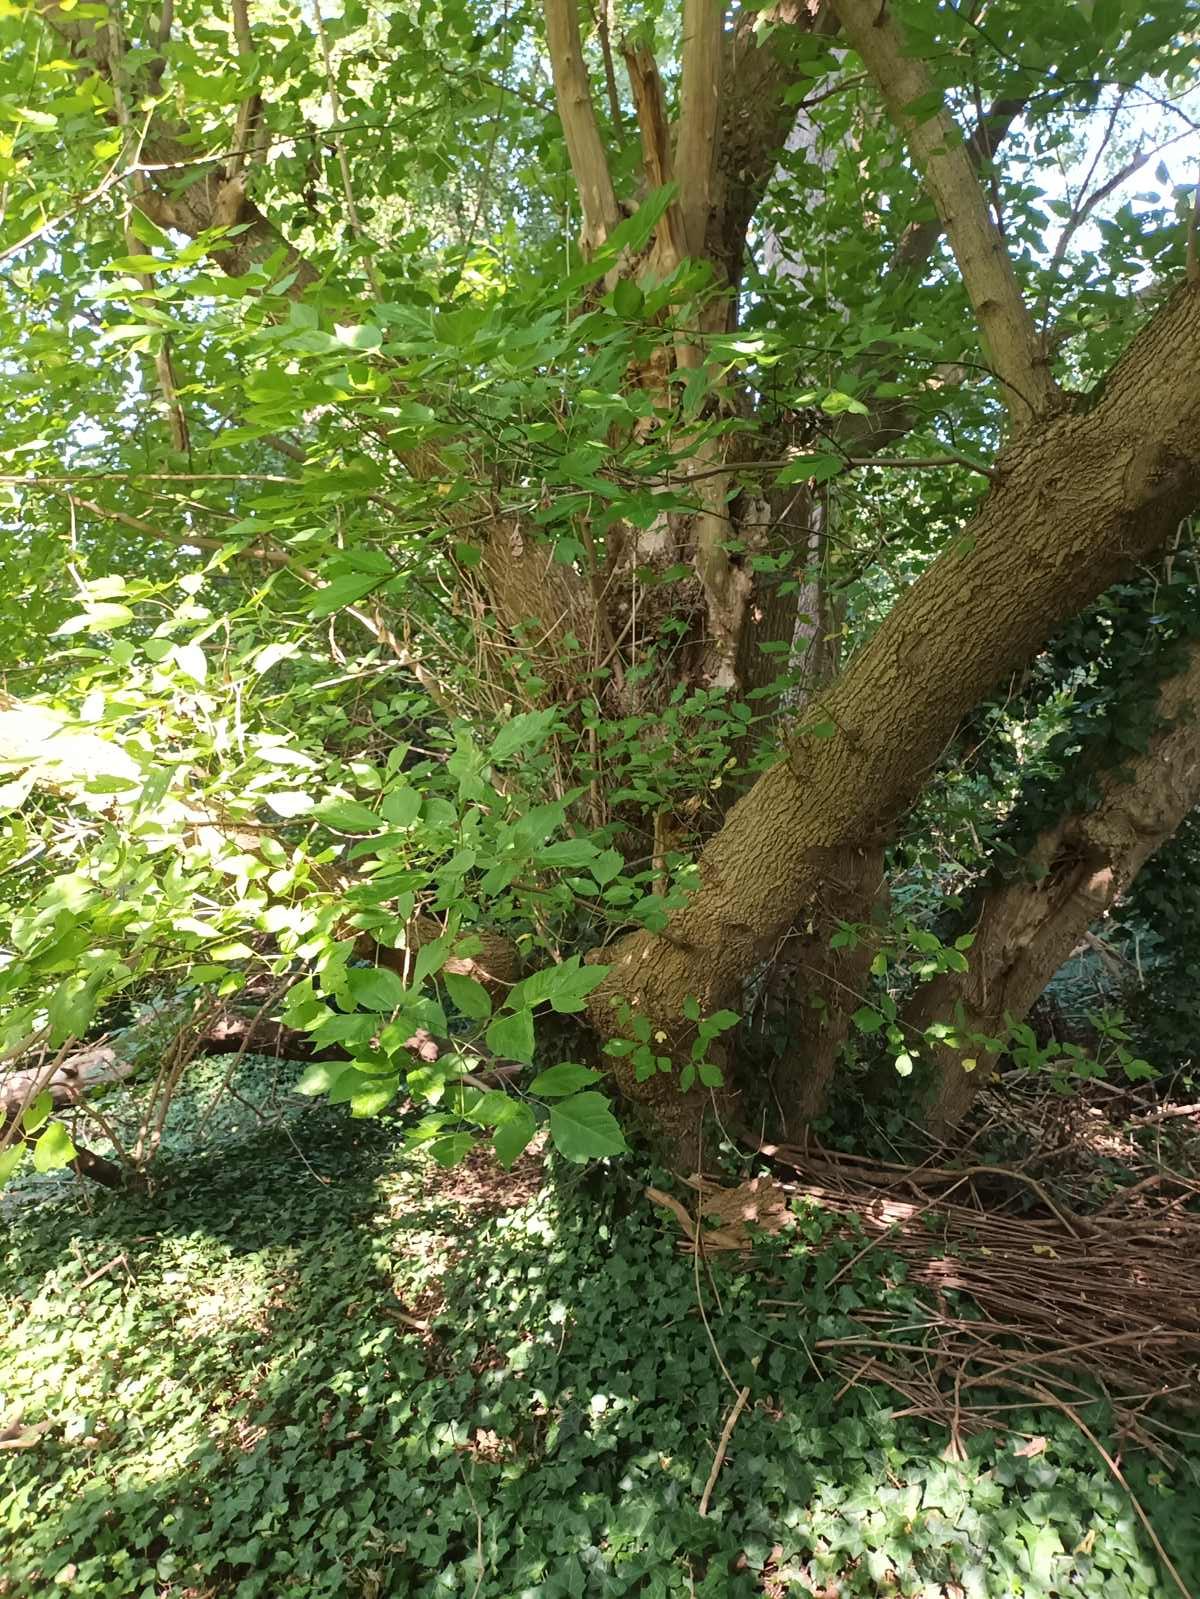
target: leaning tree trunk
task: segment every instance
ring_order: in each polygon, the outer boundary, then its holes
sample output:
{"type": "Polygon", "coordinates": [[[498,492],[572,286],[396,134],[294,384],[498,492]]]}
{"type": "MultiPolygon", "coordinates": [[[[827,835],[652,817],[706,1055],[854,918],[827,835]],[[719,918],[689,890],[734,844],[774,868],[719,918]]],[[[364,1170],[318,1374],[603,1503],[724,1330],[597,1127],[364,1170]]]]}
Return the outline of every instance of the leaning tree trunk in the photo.
{"type": "Polygon", "coordinates": [[[1200,643],[1191,646],[1186,668],[1164,685],[1158,701],[1159,730],[1150,738],[1146,750],[1105,776],[1094,808],[1066,816],[1040,836],[1023,864],[1026,870],[988,895],[975,925],[967,972],[941,974],[917,992],[904,1020],[919,1033],[938,1021],[955,1029],[945,1040],[932,1040],[926,1050],[936,1070],[926,1122],[939,1135],[958,1125],[1000,1058],[983,1040],[1003,1038],[1010,1025],[1021,1021],[1091,925],[1104,915],[1128,888],[1145,862],[1173,833],[1200,798],[1200,643]]]}
{"type": "MultiPolygon", "coordinates": [[[[1058,626],[1094,599],[1137,559],[1165,543],[1200,500],[1200,285],[1184,284],[1134,341],[1092,404],[1058,415],[1018,437],[997,459],[990,492],[972,522],[905,595],[819,703],[826,738],[800,732],[785,754],[736,807],[699,859],[699,889],[661,935],[637,932],[610,951],[610,971],[592,999],[592,1020],[604,1034],[620,1033],[623,1008],[639,1009],[680,1046],[687,1046],[683,1001],[693,994],[707,1011],[736,1002],[742,982],[815,897],[831,852],[884,839],[925,781],[959,722],[1004,676],[1028,660],[1058,626]]],[[[677,1130],[689,1121],[674,1083],[660,1076],[641,1085],[623,1072],[620,1085],[633,1099],[651,1100],[677,1130]]],[[[690,1110],[693,1125],[704,1108],[697,1099],[690,1110]]]]}

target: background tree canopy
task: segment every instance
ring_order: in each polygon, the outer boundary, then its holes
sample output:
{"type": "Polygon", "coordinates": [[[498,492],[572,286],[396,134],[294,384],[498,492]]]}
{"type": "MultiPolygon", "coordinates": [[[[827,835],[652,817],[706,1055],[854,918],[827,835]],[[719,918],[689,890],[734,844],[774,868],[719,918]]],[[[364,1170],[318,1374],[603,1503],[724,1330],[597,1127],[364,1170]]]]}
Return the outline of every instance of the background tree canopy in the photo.
{"type": "MultiPolygon", "coordinates": [[[[80,1158],[59,1110],[79,1044],[168,1007],[179,1040],[160,1090],[229,1009],[315,1057],[304,1085],[365,1117],[401,1098],[427,1107],[407,1136],[447,1164],[484,1139],[510,1164],[542,1127],[572,1161],[618,1153],[635,1126],[681,1162],[749,1125],[788,1136],[840,1104],[869,1119],[890,1102],[946,1134],[1004,1055],[1028,1070],[1171,1080],[1188,1071],[1193,1040],[1145,995],[1196,970],[1179,931],[1195,911],[1195,840],[1186,822],[1200,787],[1193,511],[1200,500],[1200,297],[1194,176],[1200,97],[1188,9],[1099,0],[1066,6],[828,5],[504,6],[154,8],[76,3],[3,6],[3,607],[4,1058],[12,1065],[2,1170],[80,1158]],[[1046,987],[1070,961],[1066,1019],[1053,1031],[1029,1022],[1046,987]]],[[[153,1150],[154,1112],[132,1157],[153,1150]]]]}

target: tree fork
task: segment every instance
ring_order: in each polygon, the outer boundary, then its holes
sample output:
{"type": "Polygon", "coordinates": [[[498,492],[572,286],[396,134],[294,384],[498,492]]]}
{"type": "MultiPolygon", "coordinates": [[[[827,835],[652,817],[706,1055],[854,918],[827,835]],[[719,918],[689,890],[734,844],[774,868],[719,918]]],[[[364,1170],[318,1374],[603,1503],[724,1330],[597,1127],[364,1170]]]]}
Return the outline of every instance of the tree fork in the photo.
{"type": "MultiPolygon", "coordinates": [[[[608,975],[592,997],[591,1020],[605,1037],[619,1034],[625,1005],[648,1015],[681,1053],[691,1040],[681,1007],[691,993],[707,1012],[737,1001],[741,984],[806,907],[821,882],[827,851],[884,840],[931,773],[959,721],[1006,675],[1029,659],[1053,631],[1107,588],[1132,562],[1166,542],[1200,500],[1200,286],[1184,283],[1142,330],[1093,399],[1018,437],[998,458],[993,486],[963,533],[907,592],[819,702],[823,737],[800,730],[785,755],[741,800],[698,860],[699,888],[669,922],[669,939],[638,931],[613,947],[608,975]]],[[[639,1084],[621,1067],[617,1079],[628,1097],[662,1106],[679,1091],[668,1077],[639,1084]]],[[[700,1116],[702,1100],[691,1096],[692,1120],[700,1116]]]]}

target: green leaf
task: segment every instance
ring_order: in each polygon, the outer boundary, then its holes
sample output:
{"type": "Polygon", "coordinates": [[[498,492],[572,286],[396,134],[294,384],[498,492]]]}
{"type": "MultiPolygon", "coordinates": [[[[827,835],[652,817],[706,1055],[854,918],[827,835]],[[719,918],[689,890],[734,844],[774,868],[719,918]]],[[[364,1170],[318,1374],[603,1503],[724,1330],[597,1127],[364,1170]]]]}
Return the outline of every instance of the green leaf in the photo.
{"type": "Polygon", "coordinates": [[[545,1097],[565,1096],[576,1092],[600,1080],[601,1074],[580,1064],[569,1062],[562,1062],[537,1075],[529,1086],[529,1094],[545,1097]]]}
{"type": "Polygon", "coordinates": [[[513,1014],[506,1014],[493,1021],[487,1030],[486,1041],[489,1049],[502,1058],[532,1065],[534,1046],[534,1028],[532,1011],[528,1009],[522,1009],[513,1014]]]}
{"type": "Polygon", "coordinates": [[[510,993],[507,1004],[513,1007],[525,1006],[532,1007],[548,1002],[555,1011],[561,1014],[573,1014],[583,1010],[586,997],[605,979],[608,967],[591,965],[584,967],[580,956],[576,955],[561,963],[544,968],[519,982],[510,993]]]}
{"type": "Polygon", "coordinates": [[[497,1123],[492,1140],[494,1151],[502,1166],[510,1169],[527,1147],[537,1130],[537,1122],[528,1107],[518,1102],[513,1102],[513,1112],[497,1123]]]}
{"type": "Polygon", "coordinates": [[[490,1017],[492,1008],[491,999],[483,985],[473,978],[464,974],[444,973],[443,977],[447,990],[454,1004],[463,1015],[472,1019],[484,1019],[490,1017]]]}
{"type": "Polygon", "coordinates": [[[94,981],[87,981],[73,974],[59,984],[47,1007],[47,1017],[51,1031],[51,1043],[57,1046],[72,1037],[81,1037],[91,1022],[97,1005],[97,987],[94,981]]]}
{"type": "Polygon", "coordinates": [[[612,296],[614,308],[621,317],[630,318],[638,316],[643,309],[645,297],[643,292],[631,279],[623,278],[616,283],[612,296]]]}
{"type": "Polygon", "coordinates": [[[319,590],[309,609],[309,614],[316,619],[327,617],[364,597],[380,585],[381,578],[378,574],[367,575],[352,573],[335,579],[319,590]]]}
{"type": "Polygon", "coordinates": [[[436,1138],[420,1146],[440,1165],[447,1168],[457,1165],[475,1146],[475,1139],[470,1133],[460,1132],[436,1138]]]}
{"type": "Polygon", "coordinates": [[[127,625],[134,620],[134,613],[129,607],[118,603],[98,603],[90,606],[85,613],[71,617],[57,628],[52,636],[64,637],[79,633],[111,632],[127,625]]]}
{"type": "Polygon", "coordinates": [[[566,1159],[578,1162],[619,1154],[628,1148],[607,1097],[593,1091],[577,1094],[553,1106],[550,1113],[550,1133],[555,1146],[566,1159]]]}
{"type": "Polygon", "coordinates": [[[349,968],[346,973],[346,986],[353,1002],[359,1009],[380,1013],[389,1013],[399,1007],[405,999],[405,988],[398,974],[386,967],[376,967],[367,969],[349,968]]]}
{"type": "Polygon", "coordinates": [[[76,1156],[76,1149],[62,1123],[54,1122],[49,1125],[36,1142],[33,1151],[33,1162],[36,1170],[43,1173],[66,1167],[76,1156]]]}
{"type": "Polygon", "coordinates": [[[0,1189],[11,1178],[21,1163],[27,1146],[23,1143],[19,1143],[0,1153],[0,1189]]]}
{"type": "Polygon", "coordinates": [[[53,1108],[53,1099],[51,1093],[46,1089],[26,1109],[21,1120],[22,1130],[28,1134],[34,1133],[48,1120],[53,1108]]]}
{"type": "Polygon", "coordinates": [[[416,790],[410,787],[402,787],[389,792],[382,800],[380,810],[384,819],[398,828],[408,828],[419,818],[422,806],[423,796],[416,790]]]}
{"type": "Polygon", "coordinates": [[[174,646],[171,652],[173,658],[181,671],[197,683],[204,683],[207,676],[208,663],[204,650],[198,643],[189,643],[174,646]]]}
{"type": "Polygon", "coordinates": [[[416,953],[412,982],[414,988],[419,988],[427,977],[439,972],[451,953],[453,947],[458,938],[458,933],[450,932],[423,943],[416,953]]]}
{"type": "Polygon", "coordinates": [[[855,1011],[851,1019],[860,1032],[870,1035],[879,1031],[884,1026],[884,1017],[871,1006],[863,1006],[855,1011]]]}
{"type": "Polygon", "coordinates": [[[293,1087],[295,1092],[307,1096],[316,1096],[328,1093],[332,1090],[338,1079],[348,1069],[346,1062],[311,1062],[293,1087]]]}
{"type": "Polygon", "coordinates": [[[576,869],[583,867],[590,867],[600,854],[596,846],[589,839],[568,839],[543,847],[537,854],[537,862],[543,866],[576,869]]]}
{"type": "Polygon", "coordinates": [[[558,713],[555,707],[543,710],[521,713],[511,718],[495,737],[488,752],[489,760],[495,762],[504,761],[520,751],[544,744],[554,724],[558,713]]]}
{"type": "Polygon", "coordinates": [[[365,1087],[361,1088],[350,1097],[351,1115],[356,1118],[366,1118],[378,1115],[396,1096],[399,1086],[399,1076],[374,1079],[365,1087]]]}
{"type": "Polygon", "coordinates": [[[623,857],[613,848],[602,853],[589,863],[589,869],[593,878],[601,887],[605,887],[623,871],[625,864],[623,857]]]}
{"type": "Polygon", "coordinates": [[[312,811],[314,817],[341,832],[376,832],[380,825],[380,817],[366,806],[355,801],[345,800],[332,800],[323,802],[312,811]]]}

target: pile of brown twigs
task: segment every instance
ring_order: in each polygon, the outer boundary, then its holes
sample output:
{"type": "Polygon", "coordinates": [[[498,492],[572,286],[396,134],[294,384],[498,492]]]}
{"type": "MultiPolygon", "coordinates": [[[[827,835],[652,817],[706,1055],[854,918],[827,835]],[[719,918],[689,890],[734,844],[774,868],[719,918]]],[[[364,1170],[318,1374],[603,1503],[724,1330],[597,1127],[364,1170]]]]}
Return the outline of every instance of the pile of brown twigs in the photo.
{"type": "MultiPolygon", "coordinates": [[[[858,1246],[837,1275],[844,1278],[875,1250],[904,1262],[907,1281],[921,1288],[926,1313],[915,1321],[909,1296],[898,1296],[897,1310],[863,1309],[851,1333],[820,1341],[812,1353],[843,1375],[847,1385],[883,1383],[898,1395],[898,1414],[923,1417],[947,1426],[953,1451],[964,1434],[982,1427],[1004,1428],[1033,1404],[1052,1404],[1088,1431],[1078,1412],[1100,1396],[1110,1402],[1119,1435],[1169,1460],[1182,1409],[1200,1409],[1200,1181],[1171,1168],[1131,1130],[1106,1119],[1105,1139],[1119,1143],[1125,1186],[1100,1188],[1081,1180],[1065,1185],[1032,1175],[1030,1159],[1017,1166],[889,1163],[811,1146],[757,1145],[774,1170],[734,1189],[692,1178],[698,1198],[691,1208],[654,1190],[650,1197],[673,1210],[687,1234],[684,1247],[703,1252],[748,1248],[754,1233],[779,1233],[803,1198],[835,1217],[835,1231],[858,1246]],[[1086,1214],[1063,1199],[1064,1185],[1071,1200],[1086,1193],[1093,1206],[1086,1214]]],[[[787,1314],[787,1302],[763,1298],[767,1314],[787,1314]]]]}
{"type": "Polygon", "coordinates": [[[1030,1398],[1063,1406],[1088,1401],[1098,1389],[1110,1399],[1122,1433],[1162,1454],[1169,1453],[1169,1425],[1154,1402],[1170,1397],[1173,1405],[1200,1406],[1200,1215],[1187,1203],[1200,1194],[1200,1185],[1176,1177],[1172,1194],[1134,1184],[1089,1216],[1064,1208],[1036,1178],[986,1164],[957,1170],[930,1166],[907,1170],[826,1152],[776,1148],[772,1158],[797,1174],[782,1185],[793,1197],[803,1194],[846,1220],[847,1229],[864,1238],[857,1259],[882,1245],[906,1262],[909,1281],[926,1289],[930,1312],[926,1325],[913,1328],[910,1313],[864,1312],[861,1332],[828,1342],[825,1351],[852,1382],[884,1382],[903,1397],[905,1413],[945,1422],[955,1443],[966,1428],[1003,1425],[1005,1411],[1029,1408],[1030,1398]],[[1030,1213],[1012,1216],[1004,1207],[1014,1186],[1029,1189],[1030,1213]]]}

